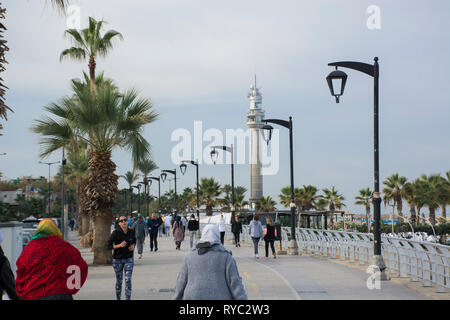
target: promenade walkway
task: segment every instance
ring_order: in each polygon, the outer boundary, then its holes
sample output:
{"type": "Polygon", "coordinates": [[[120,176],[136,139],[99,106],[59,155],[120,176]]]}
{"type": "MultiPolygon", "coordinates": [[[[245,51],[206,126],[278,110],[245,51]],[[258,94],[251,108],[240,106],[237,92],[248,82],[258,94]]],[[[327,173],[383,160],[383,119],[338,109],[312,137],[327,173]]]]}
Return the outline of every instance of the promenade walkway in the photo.
{"type": "MultiPolygon", "coordinates": [[[[363,271],[310,256],[278,256],[276,260],[272,258],[264,259],[264,249],[260,247],[260,259],[253,258],[253,248],[249,245],[244,245],[237,249],[231,242],[224,245],[232,251],[249,298],[253,300],[306,300],[311,299],[330,300],[334,299],[391,300],[406,300],[427,299],[429,298],[392,281],[383,281],[380,289],[371,290],[367,288],[366,282],[369,275],[363,271]]],[[[150,253],[148,237],[146,241],[142,260],[138,259],[136,253],[132,285],[132,300],[170,300],[172,295],[178,273],[189,246],[189,238],[182,243],[181,251],[177,251],[171,237],[159,237],[159,251],[150,253]]],[[[89,249],[80,249],[83,257],[89,265],[89,274],[86,282],[79,292],[74,298],[78,300],[115,300],[115,275],[111,266],[92,266],[93,254],[89,249]]],[[[79,237],[76,232],[70,232],[69,241],[78,248],[79,237]]]]}

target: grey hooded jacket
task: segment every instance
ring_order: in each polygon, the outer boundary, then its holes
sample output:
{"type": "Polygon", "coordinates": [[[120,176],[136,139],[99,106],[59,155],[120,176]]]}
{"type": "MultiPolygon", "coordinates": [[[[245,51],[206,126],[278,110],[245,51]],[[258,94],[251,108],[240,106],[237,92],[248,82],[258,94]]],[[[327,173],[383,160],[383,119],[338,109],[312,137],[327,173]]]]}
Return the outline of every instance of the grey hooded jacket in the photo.
{"type": "Polygon", "coordinates": [[[177,278],[173,300],[247,300],[248,298],[242,283],[242,279],[239,274],[236,263],[230,251],[226,249],[220,244],[214,244],[206,250],[195,248],[191,249],[185,257],[183,264],[177,278]]]}

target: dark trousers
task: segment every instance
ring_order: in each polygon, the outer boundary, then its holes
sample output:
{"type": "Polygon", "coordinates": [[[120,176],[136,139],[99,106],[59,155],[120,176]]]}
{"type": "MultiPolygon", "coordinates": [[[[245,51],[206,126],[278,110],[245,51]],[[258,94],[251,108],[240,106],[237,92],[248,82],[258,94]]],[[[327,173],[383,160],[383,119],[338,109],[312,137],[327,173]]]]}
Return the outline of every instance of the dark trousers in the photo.
{"type": "Polygon", "coordinates": [[[158,234],[156,233],[152,234],[152,233],[149,234],[150,238],[150,249],[152,252],[154,247],[156,251],[158,249],[157,238],[158,234]]]}
{"type": "Polygon", "coordinates": [[[235,244],[238,244],[240,241],[240,232],[233,232],[235,241],[235,244]]]}
{"type": "Polygon", "coordinates": [[[224,240],[225,232],[220,232],[221,241],[222,245],[224,244],[224,240]]]}
{"type": "Polygon", "coordinates": [[[268,257],[269,251],[269,242],[271,247],[271,248],[273,256],[274,255],[275,255],[274,241],[276,240],[265,240],[265,251],[266,257],[268,257]]]}

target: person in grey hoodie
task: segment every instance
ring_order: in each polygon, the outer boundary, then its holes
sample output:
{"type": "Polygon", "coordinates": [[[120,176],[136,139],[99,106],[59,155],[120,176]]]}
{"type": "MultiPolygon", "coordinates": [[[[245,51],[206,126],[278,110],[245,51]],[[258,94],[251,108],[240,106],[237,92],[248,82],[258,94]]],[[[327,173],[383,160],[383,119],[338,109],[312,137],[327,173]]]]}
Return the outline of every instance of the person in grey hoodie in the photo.
{"type": "Polygon", "coordinates": [[[254,257],[258,259],[259,258],[258,253],[258,244],[260,239],[264,237],[264,233],[261,222],[259,220],[259,216],[255,214],[252,221],[250,222],[249,227],[249,232],[252,238],[254,246],[254,257]]]}
{"type": "Polygon", "coordinates": [[[143,244],[145,240],[146,234],[146,224],[142,216],[139,212],[138,216],[138,220],[133,224],[132,228],[135,232],[136,241],[139,258],[140,259],[142,258],[143,248],[143,244]]]}
{"type": "Polygon", "coordinates": [[[195,248],[191,249],[185,257],[176,281],[175,291],[173,297],[174,300],[246,300],[249,299],[242,283],[242,279],[239,274],[236,263],[232,255],[231,251],[227,250],[221,243],[219,230],[217,225],[209,224],[203,230],[201,239],[195,248]]]}

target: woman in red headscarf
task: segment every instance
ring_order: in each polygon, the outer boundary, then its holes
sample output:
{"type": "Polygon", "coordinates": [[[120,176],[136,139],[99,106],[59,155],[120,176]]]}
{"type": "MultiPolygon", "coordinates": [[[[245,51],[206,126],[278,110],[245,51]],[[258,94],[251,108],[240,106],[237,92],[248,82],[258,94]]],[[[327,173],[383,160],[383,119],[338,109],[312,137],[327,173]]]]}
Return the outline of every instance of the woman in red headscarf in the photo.
{"type": "Polygon", "coordinates": [[[66,241],[62,240],[62,234],[52,219],[44,219],[39,224],[37,229],[28,245],[25,247],[17,262],[17,268],[16,291],[20,299],[27,300],[39,299],[50,300],[73,300],[72,296],[77,293],[87,278],[88,268],[86,263],[82,258],[79,250],[66,241]]]}

